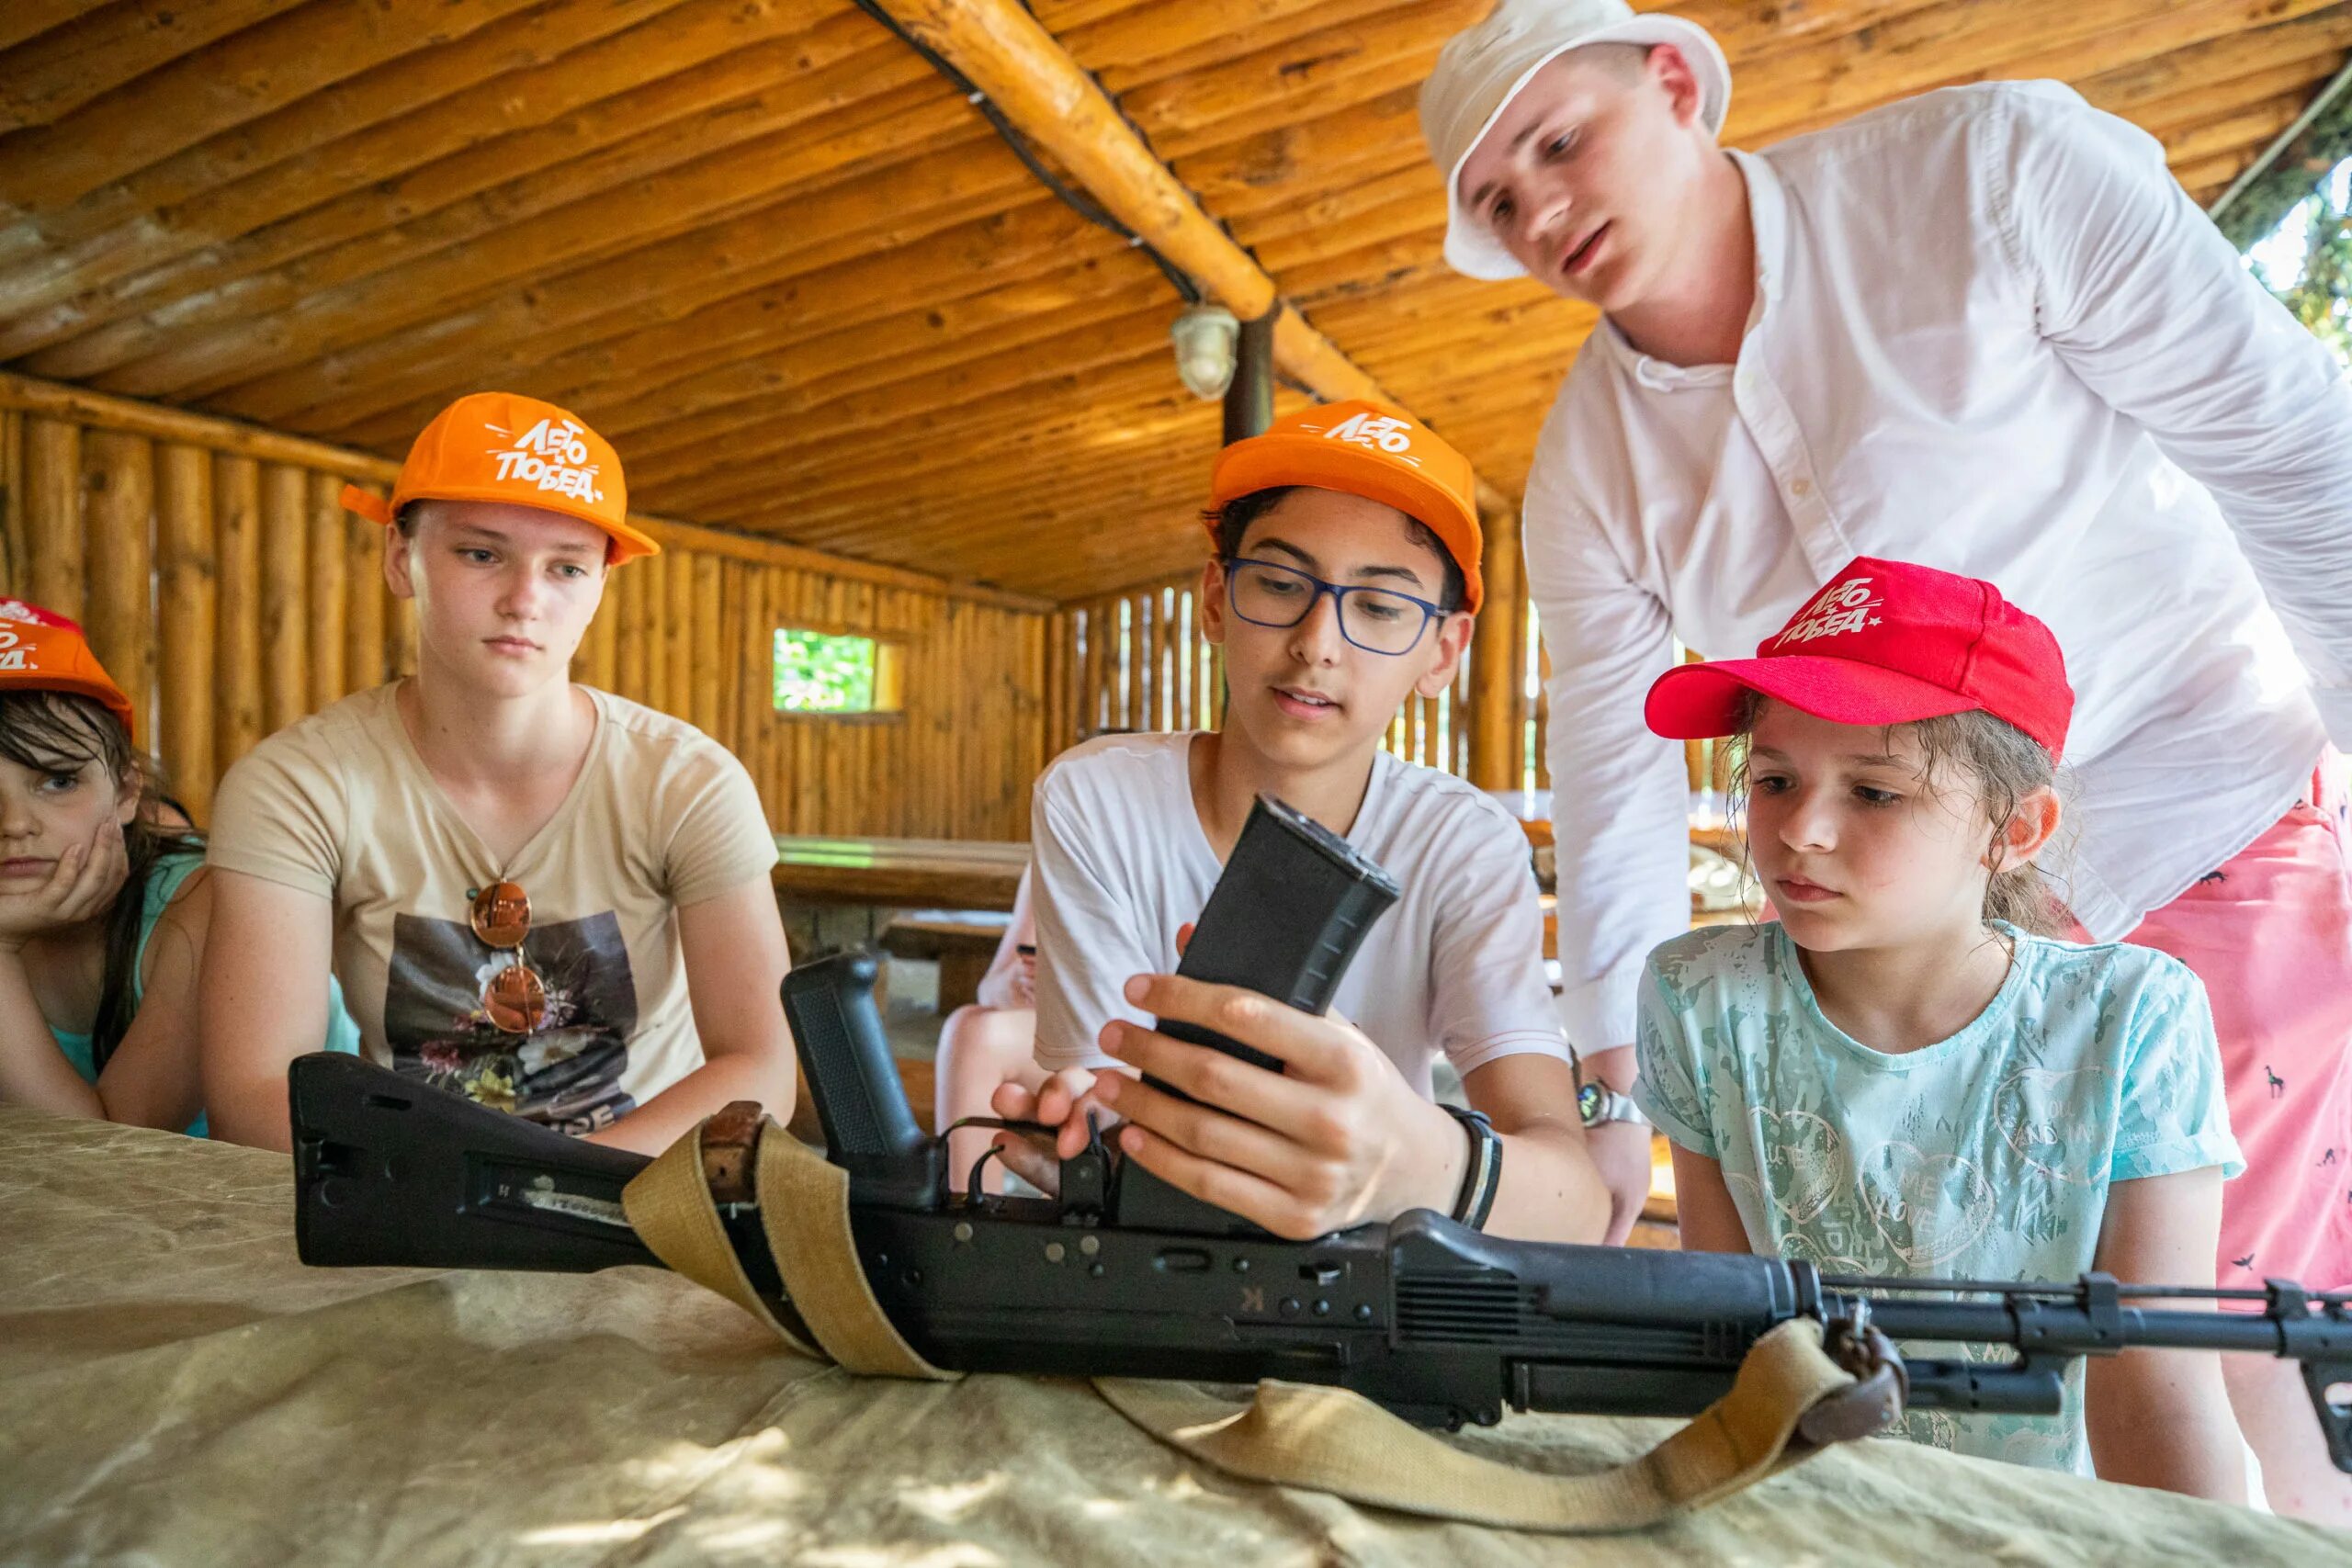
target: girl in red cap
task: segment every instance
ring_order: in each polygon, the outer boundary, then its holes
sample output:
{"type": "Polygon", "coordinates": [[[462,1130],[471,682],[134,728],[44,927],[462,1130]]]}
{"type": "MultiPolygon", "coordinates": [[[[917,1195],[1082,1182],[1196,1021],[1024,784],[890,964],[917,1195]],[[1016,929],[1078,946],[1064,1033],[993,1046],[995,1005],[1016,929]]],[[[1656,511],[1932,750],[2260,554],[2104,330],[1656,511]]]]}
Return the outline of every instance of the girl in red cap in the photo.
{"type": "MultiPolygon", "coordinates": [[[[134,749],[131,705],[99,663],[75,624],[17,599],[0,599],[0,1102],[204,1134],[194,1021],[196,973],[207,935],[211,897],[200,836],[168,824],[153,765],[134,749]]],[[[329,981],[327,1049],[356,1050],[357,1035],[329,981]]]]}
{"type": "MultiPolygon", "coordinates": [[[[1748,853],[1779,917],[1772,924],[1697,930],[1652,952],[1637,1003],[1638,1100],[1672,1143],[1684,1247],[1804,1258],[1830,1273],[1994,1280],[2070,1279],[2094,1267],[2124,1279],[2211,1284],[2222,1179],[2243,1168],[2223,1100],[2219,1053],[2202,986],[2181,963],[2148,948],[2054,941],[2061,912],[2036,866],[2062,817],[2055,777],[2073,704],[2059,648],[2042,623],[2007,604],[1991,584],[1903,563],[1856,559],[1748,660],[1682,666],[1657,681],[1646,702],[1650,728],[1673,739],[1744,735],[1748,853]]],[[[1915,1438],[1965,1452],[2244,1502],[2248,1467],[2215,1357],[2166,1362],[2128,1354],[2071,1371],[2061,1417],[1923,1413],[1906,1418],[1915,1438]]]]}

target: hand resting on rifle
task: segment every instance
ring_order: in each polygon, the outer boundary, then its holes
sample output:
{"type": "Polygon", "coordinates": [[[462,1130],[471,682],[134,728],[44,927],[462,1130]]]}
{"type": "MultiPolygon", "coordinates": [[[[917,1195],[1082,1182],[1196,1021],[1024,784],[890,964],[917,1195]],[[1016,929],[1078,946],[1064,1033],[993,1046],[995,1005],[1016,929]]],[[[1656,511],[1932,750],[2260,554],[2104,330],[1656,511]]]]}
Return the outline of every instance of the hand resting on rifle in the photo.
{"type": "MultiPolygon", "coordinates": [[[[1176,1187],[1288,1237],[1303,1239],[1422,1208],[1450,1213],[1460,1187],[1469,1147],[1461,1125],[1409,1085],[1385,1054],[1349,1021],[1313,1016],[1246,990],[1164,975],[1135,976],[1125,988],[1127,1000],[1152,1015],[1202,1024],[1283,1061],[1279,1074],[1122,1021],[1106,1024],[1099,1039],[1104,1053],[1193,1097],[1189,1104],[1123,1074],[1070,1070],[1050,1077],[1035,1096],[1008,1083],[993,1101],[1000,1114],[1057,1126],[1055,1155],[1068,1157],[1085,1146],[1087,1111],[1105,1110],[1125,1122],[1112,1135],[1121,1151],[1176,1187]]],[[[1501,1187],[1487,1228],[1498,1235],[1555,1241],[1597,1241],[1609,1201],[1584,1146],[1568,1066],[1549,1056],[1518,1055],[1496,1059],[1464,1076],[1465,1095],[1504,1138],[1501,1187]]],[[[1008,1165],[1035,1183],[1050,1184],[1053,1167],[1042,1151],[1002,1134],[1008,1165]]]]}

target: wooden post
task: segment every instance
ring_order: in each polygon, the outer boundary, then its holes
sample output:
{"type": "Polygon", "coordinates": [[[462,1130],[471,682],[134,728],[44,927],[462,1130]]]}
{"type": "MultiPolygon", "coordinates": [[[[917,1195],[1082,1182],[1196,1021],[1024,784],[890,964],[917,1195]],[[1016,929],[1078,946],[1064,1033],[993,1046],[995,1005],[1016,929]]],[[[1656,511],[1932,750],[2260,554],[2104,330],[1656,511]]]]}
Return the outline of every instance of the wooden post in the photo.
{"type": "Polygon", "coordinates": [[[369,690],[386,681],[386,619],[390,600],[383,571],[384,527],[346,511],[343,515],[346,580],[345,678],[348,691],[369,690]]]}
{"type": "Polygon", "coordinates": [[[263,660],[263,716],[266,733],[276,733],[311,712],[308,659],[308,473],[300,468],[275,463],[264,467],[261,484],[261,617],[263,660]]]}
{"type": "Polygon", "coordinates": [[[150,743],[154,734],[153,487],[153,448],[145,438],[112,431],[92,430],[83,437],[84,519],[86,537],[85,560],[90,574],[87,629],[94,653],[129,699],[135,716],[133,730],[140,745],[150,743]]]}
{"type": "Polygon", "coordinates": [[[586,684],[609,692],[616,688],[618,607],[614,592],[620,575],[608,565],[604,594],[583,641],[586,684]]]}
{"type": "Polygon", "coordinates": [[[704,735],[723,738],[722,718],[723,671],[721,667],[723,597],[719,558],[705,551],[694,556],[691,648],[682,710],[704,735]]]}
{"type": "Polygon", "coordinates": [[[36,417],[27,422],[25,477],[29,598],[40,606],[77,622],[85,619],[85,560],[81,505],[81,429],[77,424],[36,417]]]}
{"type": "Polygon", "coordinates": [[[213,464],[215,547],[219,572],[215,623],[214,764],[217,777],[248,751],[264,735],[259,491],[259,466],[254,458],[240,456],[216,456],[213,464]]]}
{"type": "Polygon", "coordinates": [[[158,454],[156,503],[160,604],[159,727],[154,747],[162,758],[173,793],[199,825],[208,822],[215,781],[214,716],[217,598],[211,454],[198,446],[173,443],[158,454]]]}
{"type": "Polygon", "coordinates": [[[351,690],[346,673],[348,568],[345,557],[346,532],[339,496],[344,481],[339,475],[314,471],[309,475],[309,515],[306,539],[309,559],[307,637],[310,656],[311,706],[314,711],[338,701],[351,690]]]}
{"type": "Polygon", "coordinates": [[[1084,645],[1081,655],[1072,744],[1093,737],[1102,727],[1102,703],[1103,671],[1107,666],[1102,648],[1107,626],[1103,601],[1097,600],[1082,607],[1084,645]]]}
{"type": "Polygon", "coordinates": [[[669,644],[663,629],[670,614],[668,580],[682,557],[676,550],[665,549],[662,554],[635,561],[628,570],[644,573],[639,594],[639,626],[644,661],[644,692],[639,700],[653,709],[667,711],[669,701],[669,644]]]}
{"type": "Polygon", "coordinates": [[[762,797],[767,820],[773,825],[778,819],[775,801],[769,796],[772,789],[770,743],[774,724],[772,711],[773,659],[768,650],[767,609],[773,569],[746,563],[736,634],[740,640],[741,666],[737,750],[762,797]]]}
{"type": "Polygon", "coordinates": [[[1537,652],[1539,682],[1534,702],[1534,763],[1535,787],[1542,790],[1552,787],[1548,758],[1548,730],[1550,718],[1548,707],[1548,678],[1551,671],[1548,649],[1539,643],[1537,652]]]}
{"type": "Polygon", "coordinates": [[[718,612],[709,635],[713,649],[713,671],[720,683],[717,702],[718,727],[714,733],[723,746],[741,756],[743,738],[741,695],[743,685],[743,657],[738,640],[743,622],[744,579],[750,569],[742,563],[722,559],[718,563],[718,612]]]}
{"type": "Polygon", "coordinates": [[[599,616],[613,623],[615,649],[614,691],[633,702],[646,703],[646,658],[642,629],[641,598],[650,580],[647,561],[639,560],[615,570],[599,616]]]}
{"type": "Polygon", "coordinates": [[[1489,512],[1482,520],[1485,547],[1481,564],[1486,599],[1474,631],[1470,660],[1470,693],[1467,711],[1459,716],[1468,725],[1470,783],[1484,790],[1516,788],[1520,781],[1518,727],[1513,723],[1514,697],[1521,677],[1519,606],[1522,596],[1519,518],[1515,508],[1489,512]]]}
{"type": "Polygon", "coordinates": [[[0,595],[29,596],[29,544],[27,529],[24,460],[25,414],[14,409],[0,409],[0,595]]]}
{"type": "Polygon", "coordinates": [[[387,653],[390,677],[399,678],[413,675],[417,671],[419,660],[419,630],[413,599],[401,599],[388,594],[387,615],[388,618],[387,653]]]}
{"type": "Polygon", "coordinates": [[[666,601],[662,626],[667,683],[662,694],[661,706],[673,716],[692,722],[692,694],[695,680],[694,659],[695,650],[694,637],[695,556],[677,551],[664,557],[671,562],[665,583],[666,601]]]}

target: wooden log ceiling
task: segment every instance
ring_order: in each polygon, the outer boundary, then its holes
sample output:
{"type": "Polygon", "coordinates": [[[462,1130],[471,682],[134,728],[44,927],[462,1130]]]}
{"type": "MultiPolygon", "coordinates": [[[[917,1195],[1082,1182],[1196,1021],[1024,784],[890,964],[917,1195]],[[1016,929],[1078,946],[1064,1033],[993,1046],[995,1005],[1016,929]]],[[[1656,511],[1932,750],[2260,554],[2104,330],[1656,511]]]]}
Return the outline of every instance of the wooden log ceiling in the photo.
{"type": "MultiPolygon", "coordinates": [[[[0,363],[35,377],[187,407],[392,457],[435,407],[468,388],[499,385],[564,400],[616,439],[646,512],[1065,602],[1089,598],[1185,569],[1218,412],[1181,389],[1166,341],[1180,299],[1149,260],[1051,195],[949,82],[851,0],[14,0],[0,8],[0,363]]],[[[1282,302],[1278,355],[1287,379],[1332,396],[1376,385],[1465,447],[1502,507],[1518,494],[1543,414],[1591,318],[1532,284],[1475,285],[1442,264],[1442,193],[1421,152],[1413,99],[1438,47],[1487,0],[884,0],[897,20],[974,79],[1053,165],[1244,314],[1282,302]]],[[[1729,141],[1752,148],[1934,85],[1996,77],[2056,76],[2158,135],[2183,186],[2208,202],[2294,118],[2352,51],[2352,0],[1690,0],[1670,7],[1713,28],[1736,66],[1729,141]]]]}

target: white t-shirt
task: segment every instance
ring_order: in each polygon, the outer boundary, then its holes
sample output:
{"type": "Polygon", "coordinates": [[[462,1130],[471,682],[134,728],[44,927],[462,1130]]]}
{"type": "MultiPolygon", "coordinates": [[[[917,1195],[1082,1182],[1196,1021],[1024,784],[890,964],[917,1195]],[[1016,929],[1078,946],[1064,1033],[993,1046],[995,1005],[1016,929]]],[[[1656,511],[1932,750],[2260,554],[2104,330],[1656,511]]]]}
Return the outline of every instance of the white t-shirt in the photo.
{"type": "MultiPolygon", "coordinates": [[[[1396,880],[1403,896],[1374,926],[1336,993],[1333,1010],[1358,1024],[1424,1096],[1431,1094],[1430,1065],[1441,1050],[1463,1074],[1506,1055],[1539,1054],[1567,1060],[1565,1040],[1543,970],[1541,913],[1524,831],[1496,802],[1459,779],[1378,753],[1363,804],[1345,837],[1396,880]]],[[[1096,1042],[1111,1018],[1149,1023],[1122,995],[1132,975],[1175,971],[1179,926],[1197,919],[1222,870],[1193,804],[1188,761],[1193,732],[1104,737],[1066,751],[1041,777],[1033,806],[1033,861],[1038,950],[1036,1062],[1048,1070],[1108,1065],[1096,1042]]]]}

